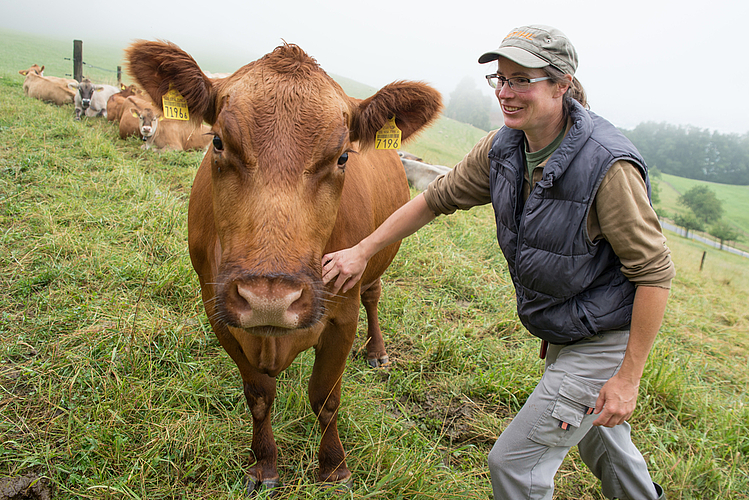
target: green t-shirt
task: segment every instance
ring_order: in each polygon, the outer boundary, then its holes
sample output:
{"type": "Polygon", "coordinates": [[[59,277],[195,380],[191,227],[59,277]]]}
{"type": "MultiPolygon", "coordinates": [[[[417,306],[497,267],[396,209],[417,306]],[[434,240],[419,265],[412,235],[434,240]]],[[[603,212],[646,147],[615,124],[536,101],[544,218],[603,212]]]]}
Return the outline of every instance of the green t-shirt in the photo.
{"type": "Polygon", "coordinates": [[[563,128],[557,137],[548,145],[539,151],[533,152],[527,152],[527,142],[525,148],[525,158],[529,179],[532,183],[534,169],[545,160],[558,148],[562,141],[566,132],[566,128],[563,128]]]}

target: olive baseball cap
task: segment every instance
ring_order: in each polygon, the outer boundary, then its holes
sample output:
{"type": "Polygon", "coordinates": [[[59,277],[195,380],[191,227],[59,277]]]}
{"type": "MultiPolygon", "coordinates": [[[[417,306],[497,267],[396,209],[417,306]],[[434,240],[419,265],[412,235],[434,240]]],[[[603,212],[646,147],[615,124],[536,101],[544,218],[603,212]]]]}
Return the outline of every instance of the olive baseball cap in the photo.
{"type": "Polygon", "coordinates": [[[484,53],[479,59],[479,63],[486,63],[497,59],[502,56],[524,67],[531,68],[542,68],[549,65],[553,66],[566,74],[575,75],[578,60],[576,51],[570,41],[560,30],[545,25],[530,25],[515,29],[508,34],[497,49],[484,53]]]}

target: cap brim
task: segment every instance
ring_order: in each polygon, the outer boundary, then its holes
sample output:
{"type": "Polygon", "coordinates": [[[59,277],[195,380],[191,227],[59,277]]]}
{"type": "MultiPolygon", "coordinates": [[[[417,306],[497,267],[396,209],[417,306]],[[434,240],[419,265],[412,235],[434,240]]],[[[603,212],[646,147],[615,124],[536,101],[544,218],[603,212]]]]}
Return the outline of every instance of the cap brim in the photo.
{"type": "Polygon", "coordinates": [[[485,53],[479,59],[479,63],[484,64],[496,60],[501,56],[506,58],[524,67],[531,68],[542,68],[550,65],[550,63],[538,57],[523,49],[515,47],[501,47],[495,50],[485,53]]]}

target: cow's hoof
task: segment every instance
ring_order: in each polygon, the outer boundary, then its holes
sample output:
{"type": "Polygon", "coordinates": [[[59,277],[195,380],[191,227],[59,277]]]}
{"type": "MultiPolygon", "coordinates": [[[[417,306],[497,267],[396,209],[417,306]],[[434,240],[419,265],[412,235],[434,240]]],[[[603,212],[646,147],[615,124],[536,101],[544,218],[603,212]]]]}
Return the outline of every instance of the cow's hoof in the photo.
{"type": "Polygon", "coordinates": [[[353,476],[349,476],[349,478],[344,481],[338,482],[325,482],[321,484],[320,488],[327,496],[347,494],[353,489],[354,483],[353,476]]]}
{"type": "Polygon", "coordinates": [[[263,498],[276,498],[280,493],[280,488],[282,485],[279,478],[261,481],[248,474],[247,481],[247,495],[249,498],[253,498],[261,494],[264,494],[263,498]]]}
{"type": "Polygon", "coordinates": [[[384,368],[389,367],[391,363],[388,356],[386,355],[380,358],[371,358],[367,360],[368,363],[371,368],[384,368]]]}

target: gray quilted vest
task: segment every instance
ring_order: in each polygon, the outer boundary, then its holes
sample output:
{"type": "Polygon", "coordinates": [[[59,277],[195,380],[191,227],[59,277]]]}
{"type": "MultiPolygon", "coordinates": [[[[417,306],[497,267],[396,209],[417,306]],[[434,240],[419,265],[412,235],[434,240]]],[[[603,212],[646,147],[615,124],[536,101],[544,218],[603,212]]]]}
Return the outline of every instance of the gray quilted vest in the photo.
{"type": "Polygon", "coordinates": [[[571,112],[572,127],[545,166],[542,180],[534,186],[528,199],[523,203],[522,187],[524,172],[524,132],[504,127],[497,132],[489,156],[491,163],[491,197],[496,218],[498,243],[507,261],[516,292],[518,314],[525,327],[534,335],[555,344],[568,344],[604,331],[627,328],[631,320],[635,288],[620,271],[621,263],[608,242],[602,239],[591,244],[587,234],[587,217],[600,183],[615,161],[625,159],[638,167],[644,179],[650,196],[650,185],[645,163],[634,146],[612,124],[576,103],[571,112]]]}

